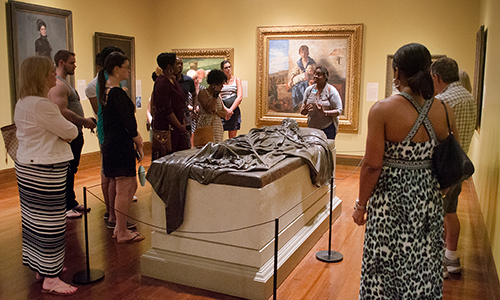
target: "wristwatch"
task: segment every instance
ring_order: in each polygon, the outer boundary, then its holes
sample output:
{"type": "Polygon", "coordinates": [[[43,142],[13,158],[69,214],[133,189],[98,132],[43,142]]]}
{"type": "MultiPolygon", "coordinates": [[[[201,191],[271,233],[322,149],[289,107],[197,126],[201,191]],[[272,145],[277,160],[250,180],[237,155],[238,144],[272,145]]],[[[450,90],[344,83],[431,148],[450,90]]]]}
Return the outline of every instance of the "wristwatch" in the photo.
{"type": "Polygon", "coordinates": [[[366,206],[368,205],[364,205],[364,206],[359,204],[359,199],[360,198],[356,199],[354,209],[354,210],[358,211],[356,210],[366,210],[366,206]]]}

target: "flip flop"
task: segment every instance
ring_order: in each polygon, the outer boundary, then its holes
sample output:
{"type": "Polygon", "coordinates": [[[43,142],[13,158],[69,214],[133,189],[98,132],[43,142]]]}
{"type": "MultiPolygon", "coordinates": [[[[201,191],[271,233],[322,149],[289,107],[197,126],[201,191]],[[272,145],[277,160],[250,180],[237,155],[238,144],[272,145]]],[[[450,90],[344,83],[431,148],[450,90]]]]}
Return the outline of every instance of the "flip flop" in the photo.
{"type": "Polygon", "coordinates": [[[136,232],[134,237],[131,238],[127,240],[123,241],[118,241],[119,244],[130,243],[134,243],[139,242],[145,239],[145,237],[140,234],[141,233],[136,232]]]}
{"type": "Polygon", "coordinates": [[[79,212],[74,209],[73,209],[66,211],[66,217],[69,218],[78,218],[82,217],[82,213],[79,212]]]}
{"type": "MultiPolygon", "coordinates": [[[[80,204],[79,204],[72,209],[75,210],[79,212],[84,212],[85,210],[85,209],[84,205],[80,204]]],[[[91,208],[89,207],[87,207],[87,212],[90,212],[91,208]]]]}
{"type": "MultiPolygon", "coordinates": [[[[50,294],[62,296],[67,296],[75,294],[78,290],[78,288],[72,292],[66,293],[64,293],[56,291],[57,287],[50,290],[42,288],[41,292],[46,294],[50,294]]],[[[72,286],[70,285],[68,284],[68,286],[72,286]]]]}

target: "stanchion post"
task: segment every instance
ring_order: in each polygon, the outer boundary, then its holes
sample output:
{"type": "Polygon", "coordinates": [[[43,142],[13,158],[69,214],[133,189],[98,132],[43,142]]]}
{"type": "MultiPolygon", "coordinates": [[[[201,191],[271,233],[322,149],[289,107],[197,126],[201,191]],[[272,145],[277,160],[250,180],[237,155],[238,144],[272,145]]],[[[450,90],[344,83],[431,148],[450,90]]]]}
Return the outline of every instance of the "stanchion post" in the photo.
{"type": "Polygon", "coordinates": [[[87,192],[86,187],[83,187],[84,207],[84,229],[85,233],[86,265],[86,269],[82,271],[77,272],[73,277],[73,282],[81,284],[88,284],[96,282],[101,280],[104,276],[104,272],[100,270],[94,269],[90,269],[89,250],[88,235],[87,202],[87,192]]]}
{"type": "Polygon", "coordinates": [[[274,259],[274,269],[273,288],[273,300],[277,300],[277,284],[278,258],[278,251],[279,249],[278,245],[279,227],[279,220],[277,217],[275,220],[275,240],[274,259]]]}
{"type": "Polygon", "coordinates": [[[332,222],[333,200],[333,192],[334,178],[333,173],[330,182],[330,206],[329,227],[329,231],[328,250],[326,250],[320,251],[316,253],[316,258],[321,261],[324,262],[328,263],[339,262],[343,260],[343,255],[339,252],[335,251],[331,251],[332,227],[332,222]]]}

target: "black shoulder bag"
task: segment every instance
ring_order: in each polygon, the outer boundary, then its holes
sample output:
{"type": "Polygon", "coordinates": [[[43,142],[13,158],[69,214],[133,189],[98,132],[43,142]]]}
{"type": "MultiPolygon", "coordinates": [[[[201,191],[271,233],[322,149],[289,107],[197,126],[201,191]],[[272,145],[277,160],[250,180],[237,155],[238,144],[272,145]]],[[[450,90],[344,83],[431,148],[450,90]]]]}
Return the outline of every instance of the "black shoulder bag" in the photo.
{"type": "Polygon", "coordinates": [[[445,189],[470,177],[475,171],[473,164],[451,131],[447,110],[443,101],[441,101],[445,109],[449,133],[446,139],[439,143],[434,149],[432,161],[433,168],[436,173],[441,189],[445,189]]]}

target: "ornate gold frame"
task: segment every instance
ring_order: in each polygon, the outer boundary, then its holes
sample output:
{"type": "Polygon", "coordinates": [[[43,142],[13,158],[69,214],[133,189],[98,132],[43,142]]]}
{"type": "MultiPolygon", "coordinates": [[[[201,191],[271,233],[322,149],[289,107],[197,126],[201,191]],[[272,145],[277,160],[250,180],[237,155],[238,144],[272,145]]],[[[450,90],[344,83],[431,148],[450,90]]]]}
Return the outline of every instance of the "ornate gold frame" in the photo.
{"type": "Polygon", "coordinates": [[[356,133],[358,131],[359,113],[359,104],[361,81],[361,65],[363,33],[363,24],[348,24],[346,25],[323,25],[301,26],[258,27],[258,40],[257,89],[257,105],[256,124],[259,126],[280,124],[284,118],[294,118],[302,126],[307,126],[307,117],[301,115],[297,113],[273,112],[269,111],[268,93],[269,81],[269,40],[300,39],[347,39],[347,47],[345,87],[344,112],[339,118],[340,124],[340,132],[356,133]]]}
{"type": "Polygon", "coordinates": [[[233,67],[233,73],[234,71],[234,48],[202,48],[200,49],[172,49],[172,52],[175,52],[177,56],[183,59],[194,58],[220,58],[223,60],[229,60],[233,67]]]}

